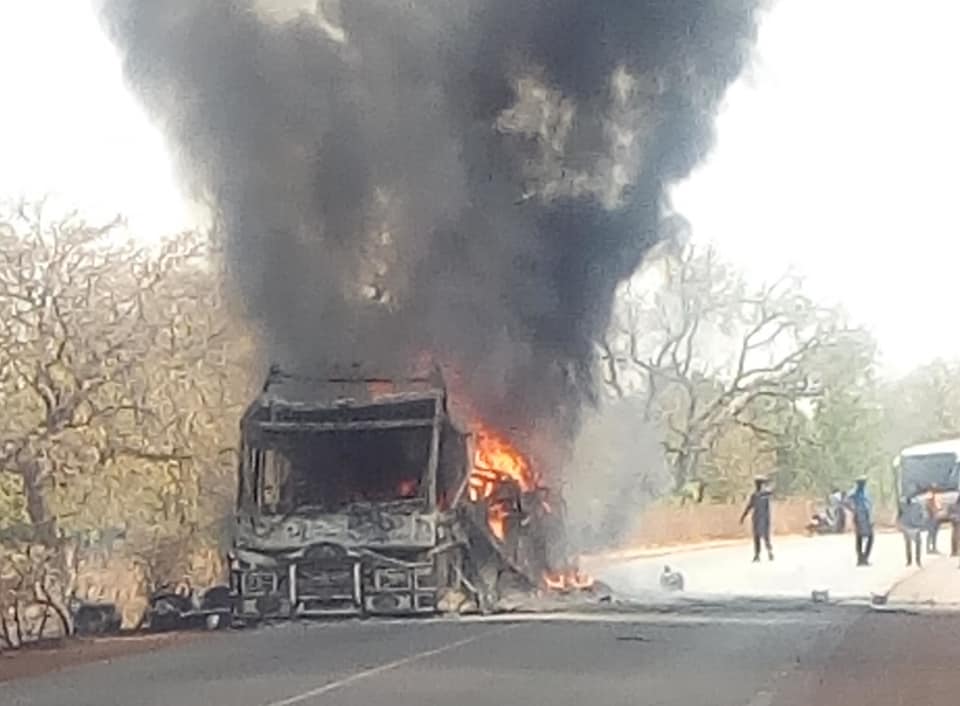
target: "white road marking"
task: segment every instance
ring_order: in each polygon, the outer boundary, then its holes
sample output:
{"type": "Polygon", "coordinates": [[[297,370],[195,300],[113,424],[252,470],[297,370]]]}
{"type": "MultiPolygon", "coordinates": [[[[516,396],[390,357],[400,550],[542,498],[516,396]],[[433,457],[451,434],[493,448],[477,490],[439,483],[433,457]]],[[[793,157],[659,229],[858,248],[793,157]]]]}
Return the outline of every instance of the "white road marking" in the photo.
{"type": "Polygon", "coordinates": [[[477,641],[521,626],[518,624],[511,624],[432,649],[352,674],[344,678],[287,698],[267,703],[263,706],[292,706],[342,688],[356,682],[387,672],[414,662],[454,650],[477,641]]]}

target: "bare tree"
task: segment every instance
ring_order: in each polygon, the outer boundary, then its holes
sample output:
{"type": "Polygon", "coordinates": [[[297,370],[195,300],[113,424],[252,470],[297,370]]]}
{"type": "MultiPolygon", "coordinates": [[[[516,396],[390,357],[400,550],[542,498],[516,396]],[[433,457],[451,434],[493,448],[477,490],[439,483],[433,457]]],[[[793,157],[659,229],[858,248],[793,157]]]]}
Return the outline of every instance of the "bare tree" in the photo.
{"type": "Polygon", "coordinates": [[[187,233],[148,250],[120,240],[120,221],[92,227],[73,215],[48,221],[41,206],[21,206],[0,218],[0,387],[6,404],[0,419],[2,469],[21,478],[29,521],[49,534],[64,508],[51,508],[53,492],[86,469],[136,461],[168,465],[168,473],[204,454],[206,463],[217,463],[221,450],[232,445],[231,416],[248,390],[241,365],[246,362],[243,337],[227,313],[205,237],[187,233]]]}
{"type": "Polygon", "coordinates": [[[232,495],[237,420],[248,393],[253,346],[229,311],[220,284],[219,261],[208,234],[186,233],[152,246],[137,246],[125,238],[122,220],[92,226],[74,214],[50,216],[43,204],[18,204],[0,211],[0,399],[0,481],[10,493],[22,493],[24,518],[32,543],[61,548],[73,532],[101,528],[110,522],[193,537],[197,527],[210,527],[212,514],[222,509],[232,495]]]}
{"type": "Polygon", "coordinates": [[[116,222],[93,228],[70,217],[48,223],[41,206],[20,206],[0,221],[0,377],[6,405],[2,419],[3,470],[21,477],[29,520],[45,539],[55,536],[55,518],[48,493],[56,469],[69,472],[77,460],[75,444],[69,443],[77,433],[120,411],[116,405],[100,403],[121,372],[136,364],[138,357],[136,329],[141,299],[124,291],[114,279],[122,273],[100,245],[116,229],[116,222]]]}
{"type": "Polygon", "coordinates": [[[638,394],[644,396],[648,418],[661,424],[677,490],[694,477],[703,458],[730,424],[745,427],[758,436],[775,439],[780,431],[765,424],[775,409],[795,409],[799,400],[820,394],[819,380],[808,373],[806,365],[816,351],[831,344],[842,329],[836,312],[822,309],[804,296],[798,278],[787,275],[766,286],[750,287],[741,276],[719,261],[713,251],[686,247],[679,254],[660,257],[625,288],[608,337],[600,346],[605,382],[613,395],[638,394]]]}

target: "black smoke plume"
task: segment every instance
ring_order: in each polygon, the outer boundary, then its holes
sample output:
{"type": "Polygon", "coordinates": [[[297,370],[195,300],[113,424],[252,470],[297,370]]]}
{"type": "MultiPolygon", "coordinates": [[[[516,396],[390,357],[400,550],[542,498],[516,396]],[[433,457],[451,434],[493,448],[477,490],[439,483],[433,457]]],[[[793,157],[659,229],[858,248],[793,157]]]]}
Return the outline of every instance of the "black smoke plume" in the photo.
{"type": "Polygon", "coordinates": [[[666,186],[686,176],[711,145],[713,116],[727,86],[740,72],[754,40],[758,0],[341,0],[321,0],[317,7],[289,13],[290,0],[101,0],[104,25],[123,56],[126,79],[170,140],[191,190],[214,203],[227,231],[231,277],[273,358],[296,368],[316,369],[334,361],[363,361],[392,368],[427,352],[455,371],[463,393],[481,416],[497,425],[525,429],[554,449],[571,434],[583,403],[593,397],[594,342],[605,332],[616,284],[632,274],[649,248],[663,236],[666,186]]]}

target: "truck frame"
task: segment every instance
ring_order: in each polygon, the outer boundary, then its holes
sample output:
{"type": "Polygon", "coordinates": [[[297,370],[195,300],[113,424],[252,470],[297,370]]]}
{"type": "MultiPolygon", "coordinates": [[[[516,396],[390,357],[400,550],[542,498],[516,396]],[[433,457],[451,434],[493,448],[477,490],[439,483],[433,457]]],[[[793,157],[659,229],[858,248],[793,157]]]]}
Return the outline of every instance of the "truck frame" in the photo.
{"type": "Polygon", "coordinates": [[[507,481],[490,497],[479,501],[469,493],[473,454],[471,435],[455,424],[448,410],[446,390],[440,370],[406,377],[375,375],[355,366],[322,377],[294,375],[272,367],[261,392],[241,418],[241,454],[232,551],[229,556],[234,617],[244,622],[301,616],[403,615],[491,608],[503,588],[505,573],[527,588],[536,588],[545,559],[530,548],[544,545],[541,528],[529,522],[529,499],[507,481]],[[487,519],[492,512],[513,529],[503,537],[494,536],[487,519]],[[528,541],[520,537],[540,536],[540,541],[528,541]]]}

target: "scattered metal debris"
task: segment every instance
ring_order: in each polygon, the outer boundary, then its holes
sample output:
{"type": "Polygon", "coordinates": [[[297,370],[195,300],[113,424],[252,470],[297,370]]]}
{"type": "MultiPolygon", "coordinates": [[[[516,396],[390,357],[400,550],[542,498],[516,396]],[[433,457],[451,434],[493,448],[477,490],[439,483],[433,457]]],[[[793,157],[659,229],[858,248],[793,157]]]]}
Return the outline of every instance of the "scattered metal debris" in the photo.
{"type": "Polygon", "coordinates": [[[207,590],[199,598],[194,591],[182,592],[166,589],[160,590],[151,595],[143,623],[150,631],[159,632],[190,629],[219,629],[227,627],[232,624],[233,600],[229,587],[225,586],[214,586],[207,590]]]}
{"type": "Polygon", "coordinates": [[[97,636],[117,634],[121,631],[122,623],[122,616],[115,603],[76,601],[70,606],[75,635],[80,636],[97,636]]]}
{"type": "Polygon", "coordinates": [[[683,591],[685,586],[683,574],[677,571],[672,571],[669,566],[665,566],[660,578],[660,585],[664,590],[671,591],[683,591]]]}

